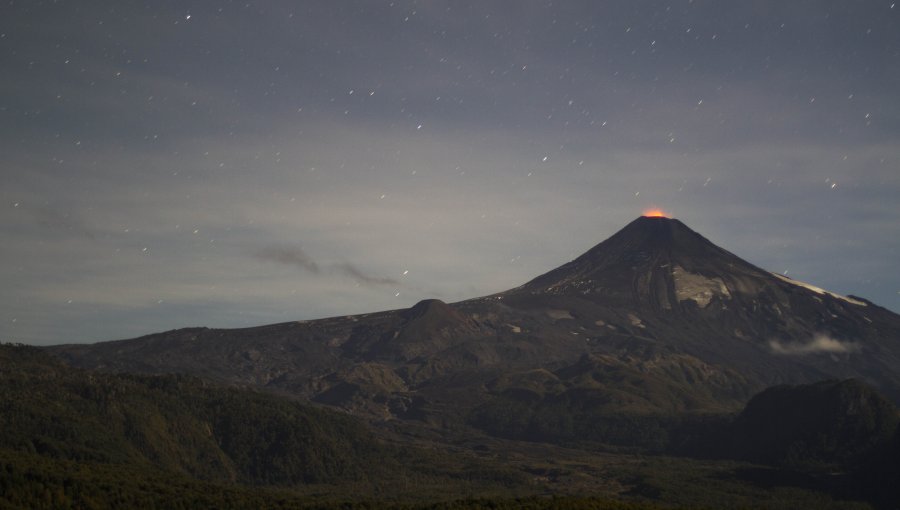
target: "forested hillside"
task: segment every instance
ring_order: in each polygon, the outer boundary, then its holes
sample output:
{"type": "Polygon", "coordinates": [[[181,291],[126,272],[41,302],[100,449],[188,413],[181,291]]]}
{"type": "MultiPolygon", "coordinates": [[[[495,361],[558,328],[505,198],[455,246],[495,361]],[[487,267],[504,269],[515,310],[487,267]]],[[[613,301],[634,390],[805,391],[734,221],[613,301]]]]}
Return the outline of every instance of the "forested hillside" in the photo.
{"type": "MultiPolygon", "coordinates": [[[[168,508],[177,501],[191,507],[195,497],[216,507],[223,500],[242,500],[252,486],[277,486],[287,489],[302,489],[303,494],[379,494],[380,490],[403,488],[441,492],[443,486],[451,494],[465,494],[478,487],[525,487],[525,477],[510,471],[494,469],[469,457],[449,459],[412,447],[396,447],[379,440],[354,418],[250,390],[215,387],[191,376],[141,376],[90,372],[66,367],[35,347],[0,345],[0,485],[8,502],[46,501],[52,508],[80,500],[86,507],[95,500],[101,508],[114,501],[159,500],[168,508]]],[[[253,491],[251,501],[260,498],[276,497],[268,492],[253,491]]]]}
{"type": "MultiPolygon", "coordinates": [[[[774,508],[869,508],[863,501],[888,509],[894,492],[890,482],[899,470],[895,459],[898,442],[890,435],[897,422],[896,409],[870,388],[852,381],[778,389],[759,395],[739,417],[680,421],[674,417],[614,418],[604,414],[564,414],[564,408],[538,407],[515,418],[530,417],[532,428],[522,428],[513,419],[496,435],[524,430],[523,438],[499,438],[464,429],[438,439],[426,433],[397,437],[350,416],[249,389],[217,386],[188,375],[148,376],[89,371],[67,366],[35,347],[0,345],[0,508],[308,508],[550,508],[641,509],[663,502],[689,508],[738,504],[774,508]],[[573,429],[555,429],[570,435],[527,436],[554,427],[539,427],[550,410],[557,409],[556,420],[572,421],[573,429]],[[750,458],[739,445],[754,445],[751,452],[772,454],[764,458],[750,458]],[[752,424],[779,423],[776,435],[752,424]],[[817,417],[825,417],[819,428],[806,426],[817,417]],[[702,445],[715,447],[704,459],[702,445]]],[[[506,410],[501,406],[483,409],[476,417],[490,423],[506,410]]]]}

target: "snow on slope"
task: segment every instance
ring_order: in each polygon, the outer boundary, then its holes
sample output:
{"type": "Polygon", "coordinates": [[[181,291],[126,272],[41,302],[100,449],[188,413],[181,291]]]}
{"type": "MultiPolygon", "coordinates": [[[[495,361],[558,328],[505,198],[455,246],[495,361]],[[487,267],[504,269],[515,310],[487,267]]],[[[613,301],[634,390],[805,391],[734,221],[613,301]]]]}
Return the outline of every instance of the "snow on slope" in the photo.
{"type": "Polygon", "coordinates": [[[771,273],[781,280],[791,284],[805,288],[819,294],[832,296],[832,297],[837,298],[852,304],[862,306],[868,306],[864,302],[857,300],[838,294],[828,291],[810,284],[795,280],[785,276],[775,273],[771,273]]]}

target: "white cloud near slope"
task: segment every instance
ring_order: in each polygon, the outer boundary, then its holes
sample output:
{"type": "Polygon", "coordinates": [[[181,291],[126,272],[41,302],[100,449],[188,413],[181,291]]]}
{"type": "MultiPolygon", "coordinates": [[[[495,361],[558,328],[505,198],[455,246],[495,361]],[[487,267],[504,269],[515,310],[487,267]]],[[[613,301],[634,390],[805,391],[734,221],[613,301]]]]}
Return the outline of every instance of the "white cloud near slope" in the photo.
{"type": "Polygon", "coordinates": [[[824,334],[817,334],[808,342],[780,342],[776,340],[770,340],[769,345],[774,354],[785,355],[801,355],[825,353],[838,354],[857,352],[860,348],[858,344],[851,342],[840,341],[824,334]]]}

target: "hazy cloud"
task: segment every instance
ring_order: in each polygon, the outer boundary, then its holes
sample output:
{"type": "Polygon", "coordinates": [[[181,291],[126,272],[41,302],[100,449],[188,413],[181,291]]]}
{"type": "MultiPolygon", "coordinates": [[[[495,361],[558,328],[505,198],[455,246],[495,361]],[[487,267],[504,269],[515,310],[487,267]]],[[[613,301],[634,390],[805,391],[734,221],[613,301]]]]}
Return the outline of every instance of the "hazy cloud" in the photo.
{"type": "Polygon", "coordinates": [[[846,342],[835,339],[823,334],[819,334],[814,336],[812,340],[806,343],[800,342],[788,342],[784,343],[774,340],[769,342],[770,347],[775,354],[786,355],[801,355],[823,353],[830,353],[835,354],[856,352],[860,349],[857,344],[850,342],[846,342]]]}

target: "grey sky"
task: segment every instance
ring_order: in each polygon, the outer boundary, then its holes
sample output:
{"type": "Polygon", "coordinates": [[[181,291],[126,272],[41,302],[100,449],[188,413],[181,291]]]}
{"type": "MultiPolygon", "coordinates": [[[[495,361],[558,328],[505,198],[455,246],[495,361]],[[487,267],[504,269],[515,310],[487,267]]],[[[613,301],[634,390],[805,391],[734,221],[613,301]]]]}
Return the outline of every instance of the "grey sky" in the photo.
{"type": "Polygon", "coordinates": [[[405,307],[430,296],[452,301],[511,288],[582,253],[652,206],[660,206],[721,246],[760,266],[841,293],[851,293],[900,311],[900,8],[891,1],[694,2],[490,2],[42,2],[31,0],[0,5],[0,279],[0,340],[43,344],[117,339],[184,326],[236,327],[405,307]]]}

